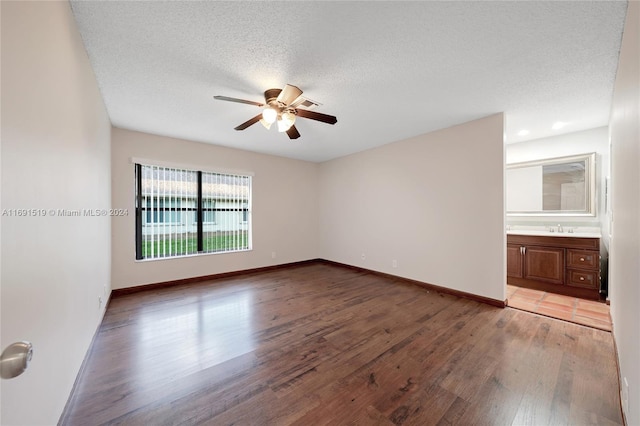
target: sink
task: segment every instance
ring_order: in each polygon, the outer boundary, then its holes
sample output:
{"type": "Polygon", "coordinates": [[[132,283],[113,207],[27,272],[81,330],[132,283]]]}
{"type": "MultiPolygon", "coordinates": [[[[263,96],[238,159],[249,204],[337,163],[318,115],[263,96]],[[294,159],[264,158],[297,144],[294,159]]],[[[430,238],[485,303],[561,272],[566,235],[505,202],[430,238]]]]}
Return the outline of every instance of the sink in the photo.
{"type": "Polygon", "coordinates": [[[578,230],[571,233],[569,232],[556,232],[558,231],[551,232],[545,229],[533,230],[529,229],[525,230],[512,229],[507,231],[507,235],[524,235],[539,236],[562,237],[592,238],[601,238],[600,232],[595,232],[591,231],[587,232],[580,231],[578,230]]]}

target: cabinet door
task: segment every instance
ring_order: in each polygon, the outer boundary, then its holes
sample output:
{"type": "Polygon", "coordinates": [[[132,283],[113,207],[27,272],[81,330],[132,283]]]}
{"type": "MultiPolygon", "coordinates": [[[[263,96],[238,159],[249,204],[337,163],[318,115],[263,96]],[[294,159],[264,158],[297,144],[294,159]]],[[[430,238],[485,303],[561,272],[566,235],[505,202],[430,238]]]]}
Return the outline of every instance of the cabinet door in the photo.
{"type": "Polygon", "coordinates": [[[537,280],[557,284],[564,284],[564,249],[532,246],[525,246],[525,274],[524,278],[537,280]]]}
{"type": "Polygon", "coordinates": [[[523,278],[523,257],[520,245],[507,244],[507,277],[523,278]]]}

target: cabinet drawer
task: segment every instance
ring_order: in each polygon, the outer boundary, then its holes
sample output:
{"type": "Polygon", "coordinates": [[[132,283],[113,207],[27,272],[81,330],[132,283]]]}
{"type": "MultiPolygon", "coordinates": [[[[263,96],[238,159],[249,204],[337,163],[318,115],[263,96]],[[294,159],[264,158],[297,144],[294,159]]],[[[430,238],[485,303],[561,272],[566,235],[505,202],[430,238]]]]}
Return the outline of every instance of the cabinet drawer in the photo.
{"type": "Polygon", "coordinates": [[[590,251],[576,250],[569,249],[567,252],[567,267],[572,268],[594,269],[595,270],[599,269],[599,253],[595,251],[590,251]]]}
{"type": "Polygon", "coordinates": [[[566,284],[570,286],[577,287],[597,289],[599,288],[599,272],[597,271],[576,270],[572,269],[567,269],[567,275],[566,284]]]}

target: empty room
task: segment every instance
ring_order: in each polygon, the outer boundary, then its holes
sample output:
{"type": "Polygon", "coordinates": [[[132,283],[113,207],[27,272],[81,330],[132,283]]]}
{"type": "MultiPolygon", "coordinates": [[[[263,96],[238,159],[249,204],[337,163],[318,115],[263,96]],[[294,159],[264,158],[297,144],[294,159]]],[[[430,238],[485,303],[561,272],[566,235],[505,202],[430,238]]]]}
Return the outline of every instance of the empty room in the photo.
{"type": "Polygon", "coordinates": [[[232,425],[585,425],[640,425],[640,4],[636,1],[534,2],[488,1],[308,1],[302,2],[196,1],[55,1],[0,1],[1,34],[0,419],[1,425],[232,425]]]}

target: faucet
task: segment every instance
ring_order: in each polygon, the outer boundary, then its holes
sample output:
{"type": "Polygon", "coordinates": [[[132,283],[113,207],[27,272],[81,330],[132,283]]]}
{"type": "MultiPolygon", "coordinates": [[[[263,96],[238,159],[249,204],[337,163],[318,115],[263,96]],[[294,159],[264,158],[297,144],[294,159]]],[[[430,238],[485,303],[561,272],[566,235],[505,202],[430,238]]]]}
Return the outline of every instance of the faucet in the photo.
{"type": "Polygon", "coordinates": [[[563,232],[563,228],[560,223],[559,225],[558,223],[557,228],[557,229],[559,233],[563,232]]]}

